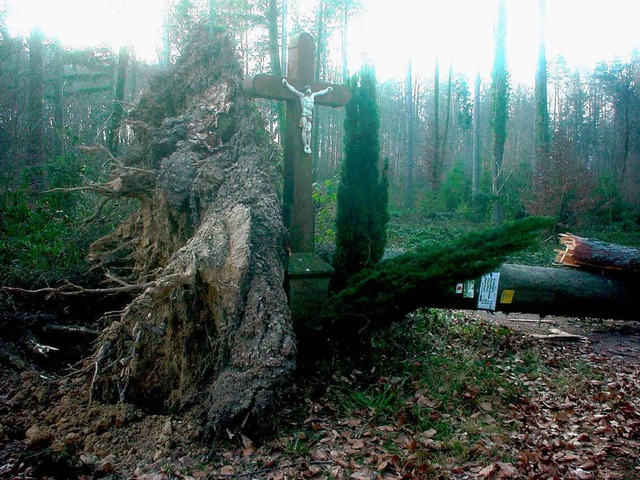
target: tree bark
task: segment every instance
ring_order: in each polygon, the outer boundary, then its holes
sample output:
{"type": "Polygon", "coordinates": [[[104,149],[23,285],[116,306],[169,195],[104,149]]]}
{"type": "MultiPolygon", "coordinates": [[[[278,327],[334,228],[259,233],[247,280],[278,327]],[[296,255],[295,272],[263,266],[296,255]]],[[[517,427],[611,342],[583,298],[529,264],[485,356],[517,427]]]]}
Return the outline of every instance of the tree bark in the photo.
{"type": "Polygon", "coordinates": [[[506,61],[506,9],[505,0],[498,0],[498,15],[495,33],[495,43],[494,62],[492,74],[493,108],[492,122],[493,144],[492,173],[492,222],[497,225],[504,220],[505,210],[503,203],[505,175],[503,163],[507,132],[508,106],[508,73],[506,61]]]}
{"type": "Polygon", "coordinates": [[[434,127],[433,146],[433,161],[431,168],[431,188],[433,193],[435,194],[439,193],[442,168],[440,137],[440,91],[439,68],[439,59],[436,58],[434,70],[434,108],[433,123],[434,127]]]}
{"type": "Polygon", "coordinates": [[[451,63],[449,67],[448,79],[447,86],[447,96],[445,110],[445,120],[441,144],[441,151],[440,158],[443,168],[446,164],[447,155],[447,147],[448,135],[451,122],[451,110],[453,86],[453,64],[451,63]]]}
{"type": "MultiPolygon", "coordinates": [[[[44,163],[44,126],[45,122],[43,113],[44,89],[43,79],[44,75],[44,64],[43,35],[40,29],[36,28],[30,33],[29,46],[30,51],[29,66],[28,97],[27,113],[28,123],[27,148],[27,167],[42,167],[44,163]]],[[[46,179],[44,173],[31,172],[30,186],[37,191],[46,188],[46,179]]]]}
{"type": "Polygon", "coordinates": [[[534,98],[535,102],[534,136],[533,177],[533,185],[534,205],[532,210],[537,213],[550,213],[543,210],[548,207],[547,197],[551,190],[548,177],[552,174],[550,167],[551,139],[549,128],[547,81],[546,43],[545,34],[546,0],[539,0],[539,10],[540,24],[539,29],[540,37],[538,51],[538,59],[535,80],[534,98]]]}
{"type": "Polygon", "coordinates": [[[241,88],[242,73],[229,40],[218,35],[212,43],[205,27],[186,53],[169,72],[156,79],[150,93],[138,104],[132,125],[146,124],[151,130],[136,132],[142,148],[132,150],[147,153],[143,158],[125,159],[136,167],[117,170],[118,177],[111,184],[111,193],[138,199],[140,210],[110,235],[94,243],[90,257],[102,267],[125,277],[120,281],[148,285],[102,333],[95,354],[95,375],[91,382],[93,399],[133,402],[151,411],[194,409],[199,412],[209,436],[241,424],[246,427],[261,423],[261,415],[272,405],[294,368],[296,346],[283,284],[284,229],[280,209],[277,152],[266,134],[265,125],[241,88]],[[144,178],[144,182],[124,181],[126,174],[144,178]],[[178,111],[178,115],[158,117],[158,111],[178,111]]]}
{"type": "Polygon", "coordinates": [[[124,112],[123,102],[124,102],[128,67],[129,61],[129,51],[127,46],[122,46],[119,51],[118,64],[114,98],[110,124],[107,139],[108,148],[113,155],[117,155],[120,144],[120,129],[124,112]]]}
{"type": "Polygon", "coordinates": [[[480,74],[477,72],[474,84],[473,128],[472,164],[472,202],[474,211],[478,211],[478,204],[480,189],[481,163],[481,140],[480,111],[481,107],[480,100],[480,91],[481,81],[480,74]]]}
{"type": "Polygon", "coordinates": [[[413,90],[412,67],[412,59],[408,59],[407,68],[405,74],[405,90],[404,94],[405,106],[405,122],[406,140],[406,185],[404,195],[404,207],[411,209],[414,205],[414,174],[415,152],[415,126],[414,103],[413,90]]]}
{"type": "Polygon", "coordinates": [[[563,265],[591,269],[620,271],[625,272],[636,273],[640,272],[640,251],[634,248],[577,236],[570,234],[562,234],[559,241],[567,248],[563,251],[557,251],[556,262],[563,265]]]}
{"type": "MultiPolygon", "coordinates": [[[[614,277],[608,277],[589,272],[562,268],[542,267],[505,264],[495,270],[500,274],[495,311],[533,313],[544,315],[559,315],[577,317],[640,320],[637,310],[637,288],[632,281],[614,277]]],[[[475,279],[476,289],[474,298],[466,299],[450,290],[434,307],[477,309],[479,279],[475,279]]]]}

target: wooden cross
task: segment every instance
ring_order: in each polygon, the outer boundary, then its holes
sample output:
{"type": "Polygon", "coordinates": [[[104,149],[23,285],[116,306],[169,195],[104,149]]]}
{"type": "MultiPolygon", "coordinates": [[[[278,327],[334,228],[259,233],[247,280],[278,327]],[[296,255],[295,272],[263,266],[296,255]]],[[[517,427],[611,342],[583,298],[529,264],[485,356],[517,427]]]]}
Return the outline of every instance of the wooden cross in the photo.
{"type": "MultiPolygon", "coordinates": [[[[312,253],[314,248],[315,217],[312,193],[313,176],[312,167],[312,155],[303,151],[303,145],[299,123],[301,112],[301,105],[298,97],[286,88],[281,77],[263,74],[259,74],[245,79],[244,84],[245,93],[255,97],[286,101],[286,123],[284,135],[284,195],[283,216],[290,235],[290,247],[293,253],[312,253]]],[[[334,107],[344,106],[351,97],[351,92],[347,87],[314,81],[315,45],[310,35],[302,32],[291,40],[288,53],[289,61],[286,80],[300,92],[308,84],[315,93],[332,85],[334,91],[315,98],[315,104],[334,107]]]]}

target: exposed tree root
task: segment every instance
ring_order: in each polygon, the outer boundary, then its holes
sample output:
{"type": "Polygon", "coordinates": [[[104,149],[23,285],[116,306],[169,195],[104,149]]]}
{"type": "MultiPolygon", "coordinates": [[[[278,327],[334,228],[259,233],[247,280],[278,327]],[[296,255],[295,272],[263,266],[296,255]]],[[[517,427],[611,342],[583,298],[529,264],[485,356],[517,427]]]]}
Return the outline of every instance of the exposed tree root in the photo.
{"type": "Polygon", "coordinates": [[[282,384],[290,379],[297,351],[283,284],[284,227],[281,220],[277,153],[266,135],[262,121],[241,90],[241,70],[233,63],[233,50],[225,38],[203,38],[177,65],[175,71],[158,79],[152,93],[143,99],[133,115],[134,123],[146,126],[139,136],[146,144],[135,151],[148,153],[147,158],[115,162],[114,179],[103,184],[83,187],[108,199],[128,197],[139,200],[140,210],[109,235],[93,243],[89,258],[98,267],[112,273],[110,288],[88,290],[69,285],[41,293],[70,294],[134,292],[135,296],[119,316],[112,317],[99,339],[91,364],[91,401],[133,402],[151,411],[192,408],[200,412],[210,435],[232,428],[258,424],[262,412],[273,405],[282,384]]]}

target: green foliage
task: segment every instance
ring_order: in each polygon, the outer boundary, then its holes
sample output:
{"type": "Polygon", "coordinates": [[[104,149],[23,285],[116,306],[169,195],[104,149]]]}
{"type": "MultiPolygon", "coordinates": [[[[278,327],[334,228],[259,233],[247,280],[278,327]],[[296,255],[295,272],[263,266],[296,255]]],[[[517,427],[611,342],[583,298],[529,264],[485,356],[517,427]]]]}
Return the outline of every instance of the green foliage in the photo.
{"type": "MultiPolygon", "coordinates": [[[[405,422],[440,444],[441,454],[464,458],[472,455],[473,447],[477,440],[500,430],[493,419],[479,414],[490,409],[493,416],[500,411],[506,411],[528,391],[526,385],[505,374],[521,363],[515,348],[513,335],[510,330],[460,313],[436,309],[420,309],[410,314],[404,319],[373,335],[371,341],[373,354],[372,363],[382,369],[366,383],[357,388],[336,386],[332,391],[339,410],[348,415],[361,415],[373,422],[395,425],[405,422]]],[[[532,359],[527,365],[533,375],[536,360],[532,359]]]]}
{"type": "Polygon", "coordinates": [[[357,332],[363,327],[361,319],[376,326],[388,324],[395,318],[400,318],[422,306],[434,305],[441,296],[459,279],[463,271],[465,278],[476,278],[500,265],[510,254],[529,247],[537,242],[541,230],[553,226],[553,220],[540,217],[531,217],[518,221],[504,224],[496,228],[470,234],[460,239],[436,246],[430,245],[419,247],[414,251],[382,262],[370,269],[362,272],[352,279],[348,287],[334,296],[324,318],[340,331],[355,328],[357,332]]]}
{"type": "Polygon", "coordinates": [[[396,412],[400,407],[402,403],[402,391],[404,382],[392,382],[387,381],[362,389],[347,387],[340,389],[332,389],[338,403],[345,414],[361,413],[377,420],[384,420],[396,412]]]}
{"type": "Polygon", "coordinates": [[[401,211],[395,210],[390,213],[390,220],[388,224],[388,247],[403,251],[414,250],[419,247],[429,245],[442,245],[465,235],[482,227],[478,224],[466,221],[462,218],[442,215],[429,215],[425,213],[418,213],[411,211],[401,211]]]}
{"type": "Polygon", "coordinates": [[[6,187],[0,198],[2,214],[0,218],[0,279],[3,284],[21,285],[32,287],[54,283],[64,278],[75,279],[85,272],[87,265],[85,259],[89,244],[110,226],[104,225],[78,228],[83,218],[89,217],[93,212],[95,200],[76,194],[54,191],[58,188],[66,188],[80,185],[87,171],[86,165],[74,155],[67,155],[48,162],[43,168],[22,171],[23,183],[17,187],[6,187]],[[38,194],[30,188],[28,180],[34,177],[46,178],[51,190],[38,194]]]}
{"type": "Polygon", "coordinates": [[[359,77],[355,76],[351,79],[352,99],[346,107],[345,126],[345,157],[342,167],[339,187],[337,192],[336,251],[334,260],[335,276],[335,287],[339,288],[354,274],[377,263],[382,257],[386,243],[386,225],[388,221],[388,192],[387,167],[382,165],[380,157],[379,130],[379,118],[376,99],[376,82],[373,69],[364,67],[359,77]]]}
{"type": "Polygon", "coordinates": [[[437,192],[431,191],[427,192],[423,198],[421,207],[425,213],[451,213],[460,214],[465,216],[471,212],[471,180],[466,171],[466,166],[461,162],[457,162],[449,173],[444,179],[440,187],[437,192]]]}
{"type": "Polygon", "coordinates": [[[314,184],[313,195],[316,217],[315,242],[316,248],[322,250],[327,250],[335,244],[336,233],[335,232],[335,216],[337,201],[337,193],[338,191],[337,182],[331,179],[328,179],[323,182],[314,184]]]}

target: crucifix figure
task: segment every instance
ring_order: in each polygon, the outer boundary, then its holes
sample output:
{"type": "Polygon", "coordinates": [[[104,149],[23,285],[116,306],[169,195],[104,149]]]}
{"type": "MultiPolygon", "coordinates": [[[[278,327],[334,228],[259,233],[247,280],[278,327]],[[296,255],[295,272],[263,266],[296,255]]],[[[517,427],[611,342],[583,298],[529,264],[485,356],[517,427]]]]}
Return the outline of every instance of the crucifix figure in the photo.
{"type": "Polygon", "coordinates": [[[286,78],[281,81],[286,87],[300,99],[301,110],[300,121],[299,125],[302,130],[303,151],[309,155],[311,152],[311,133],[313,121],[313,111],[316,97],[324,95],[333,91],[333,87],[330,86],[317,92],[313,93],[310,85],[306,85],[301,92],[287,82],[286,78]]]}
{"type": "Polygon", "coordinates": [[[286,101],[286,123],[283,127],[284,133],[284,176],[283,215],[285,224],[289,230],[289,245],[292,253],[313,253],[315,226],[315,215],[312,195],[313,175],[312,163],[308,156],[311,152],[310,146],[312,113],[314,105],[337,107],[344,106],[352,96],[348,87],[314,81],[315,46],[310,35],[302,33],[292,38],[289,47],[287,78],[272,75],[260,74],[246,78],[244,82],[244,89],[250,96],[286,101]]]}

